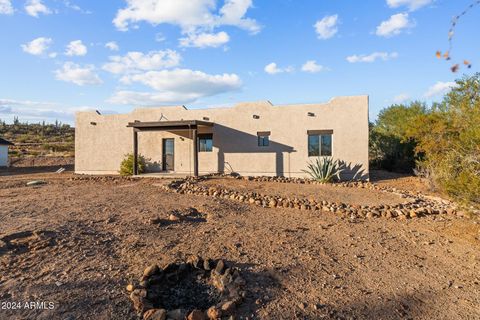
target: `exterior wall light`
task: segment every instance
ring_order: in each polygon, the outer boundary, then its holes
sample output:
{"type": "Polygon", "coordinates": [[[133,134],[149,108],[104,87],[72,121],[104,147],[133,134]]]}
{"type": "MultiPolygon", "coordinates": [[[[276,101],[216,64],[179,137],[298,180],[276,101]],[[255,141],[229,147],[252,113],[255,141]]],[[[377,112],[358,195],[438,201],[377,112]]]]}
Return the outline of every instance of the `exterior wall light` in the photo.
{"type": "Polygon", "coordinates": [[[209,121],[211,119],[208,117],[203,117],[204,122],[205,121],[209,121]]]}
{"type": "Polygon", "coordinates": [[[91,125],[96,126],[98,124],[95,122],[90,122],[91,125]]]}
{"type": "Polygon", "coordinates": [[[316,114],[312,112],[308,112],[307,115],[311,117],[314,117],[315,115],[316,114]]]}
{"type": "Polygon", "coordinates": [[[253,119],[258,119],[261,117],[258,115],[253,115],[253,119]]]}

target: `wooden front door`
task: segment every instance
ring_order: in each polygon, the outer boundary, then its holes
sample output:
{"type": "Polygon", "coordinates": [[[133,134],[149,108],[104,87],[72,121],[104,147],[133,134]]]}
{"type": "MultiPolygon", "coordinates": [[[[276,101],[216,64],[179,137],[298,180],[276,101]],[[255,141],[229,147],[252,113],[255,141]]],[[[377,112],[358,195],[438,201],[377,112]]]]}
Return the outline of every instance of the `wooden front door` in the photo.
{"type": "Polygon", "coordinates": [[[173,138],[169,138],[167,139],[163,139],[162,142],[162,169],[165,171],[174,171],[174,140],[173,138]]]}

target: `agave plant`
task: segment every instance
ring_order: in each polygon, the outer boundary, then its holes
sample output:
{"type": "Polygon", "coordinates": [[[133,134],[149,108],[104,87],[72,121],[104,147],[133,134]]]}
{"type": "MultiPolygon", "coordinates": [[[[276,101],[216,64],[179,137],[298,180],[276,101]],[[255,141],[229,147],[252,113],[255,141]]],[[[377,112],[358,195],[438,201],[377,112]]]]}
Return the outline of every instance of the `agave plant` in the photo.
{"type": "Polygon", "coordinates": [[[324,183],[331,182],[335,178],[339,180],[340,178],[340,173],[344,170],[340,168],[339,160],[335,160],[331,157],[318,157],[313,161],[308,163],[307,170],[301,170],[306,173],[314,180],[324,183]]]}

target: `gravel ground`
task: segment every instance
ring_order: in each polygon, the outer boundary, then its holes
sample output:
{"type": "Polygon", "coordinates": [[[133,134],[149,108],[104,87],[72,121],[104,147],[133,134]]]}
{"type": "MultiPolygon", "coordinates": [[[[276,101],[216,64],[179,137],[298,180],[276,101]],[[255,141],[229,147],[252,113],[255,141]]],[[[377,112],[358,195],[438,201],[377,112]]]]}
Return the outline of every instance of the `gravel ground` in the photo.
{"type": "MultiPolygon", "coordinates": [[[[409,220],[380,219],[351,221],[326,212],[263,208],[221,199],[167,193],[161,190],[162,180],[126,180],[70,181],[71,174],[20,173],[0,178],[0,303],[0,319],[137,319],[125,289],[126,285],[139,277],[146,266],[156,262],[162,266],[175,261],[185,260],[192,255],[225,260],[232,265],[240,268],[246,281],[247,296],[237,311],[237,319],[480,319],[480,229],[478,221],[446,215],[438,215],[409,220]],[[202,218],[166,223],[171,211],[188,212],[190,207],[197,209],[202,218]],[[53,303],[53,309],[41,308],[26,309],[24,303],[29,301],[53,303]],[[26,188],[25,182],[42,178],[47,184],[26,188]],[[21,309],[7,310],[12,302],[22,302],[21,309]],[[165,223],[151,223],[156,217],[165,223]]],[[[374,193],[361,201],[382,201],[374,193]]],[[[273,190],[270,184],[247,187],[273,190]]],[[[321,190],[302,190],[299,184],[297,192],[325,192],[321,190]]]]}

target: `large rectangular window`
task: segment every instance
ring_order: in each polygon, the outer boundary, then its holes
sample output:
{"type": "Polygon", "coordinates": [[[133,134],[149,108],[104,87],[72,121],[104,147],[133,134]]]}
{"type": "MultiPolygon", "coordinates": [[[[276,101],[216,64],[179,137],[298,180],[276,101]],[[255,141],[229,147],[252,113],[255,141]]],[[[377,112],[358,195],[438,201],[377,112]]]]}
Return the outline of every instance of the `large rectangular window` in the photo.
{"type": "Polygon", "coordinates": [[[308,157],[321,156],[332,156],[332,137],[333,131],[329,130],[313,130],[308,132],[308,157]]]}
{"type": "Polygon", "coordinates": [[[198,148],[199,152],[212,152],[213,148],[213,134],[199,134],[198,137],[198,148]]]}
{"type": "Polygon", "coordinates": [[[269,146],[269,138],[270,132],[257,132],[258,142],[258,146],[263,147],[269,146]]]}

